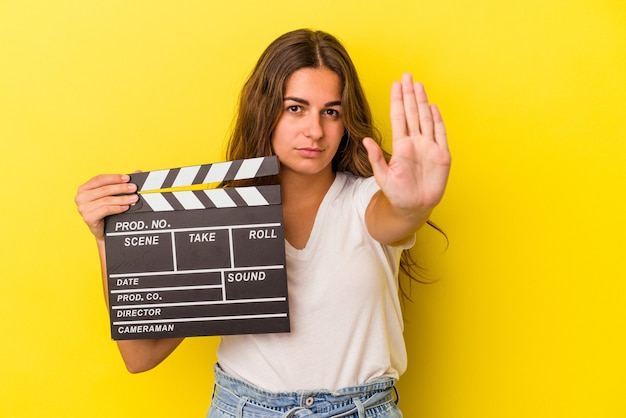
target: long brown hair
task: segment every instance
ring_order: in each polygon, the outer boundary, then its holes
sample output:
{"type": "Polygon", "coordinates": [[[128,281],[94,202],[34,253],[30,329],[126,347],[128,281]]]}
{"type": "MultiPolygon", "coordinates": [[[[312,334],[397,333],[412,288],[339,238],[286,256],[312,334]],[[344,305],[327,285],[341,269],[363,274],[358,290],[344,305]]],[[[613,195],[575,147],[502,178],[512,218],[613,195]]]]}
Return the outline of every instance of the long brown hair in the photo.
{"type": "Polygon", "coordinates": [[[282,111],[285,86],[290,76],[296,71],[303,68],[327,68],[338,75],[342,84],[342,113],[345,130],[338,152],[333,161],[333,170],[338,171],[346,171],[359,176],[372,176],[372,170],[367,158],[367,153],[360,140],[365,137],[371,137],[380,144],[381,138],[379,131],[373,126],[371,111],[359,80],[355,67],[343,45],[333,36],[325,32],[301,29],[284,34],[271,43],[260,57],[252,73],[243,87],[240,98],[237,117],[227,151],[228,160],[272,155],[271,144],[271,137],[282,111]]]}
{"type": "MultiPolygon", "coordinates": [[[[342,84],[342,114],[345,131],[337,152],[332,162],[333,170],[349,172],[357,176],[366,177],[372,176],[373,172],[367,156],[367,152],[362,143],[363,137],[371,137],[381,146],[381,136],[379,131],[374,125],[370,107],[358,77],[356,69],[347,51],[338,39],[328,33],[306,29],[300,29],[283,34],[271,43],[262,54],[243,88],[239,99],[238,110],[230,140],[227,149],[227,159],[232,160],[273,155],[271,144],[272,135],[283,110],[284,93],[288,79],[296,71],[303,68],[327,68],[338,75],[342,84]]],[[[412,279],[419,280],[423,276],[413,259],[409,251],[405,250],[402,255],[400,266],[403,273],[412,279]]],[[[264,179],[255,183],[276,181],[276,179],[264,179]]],[[[408,296],[406,290],[400,285],[402,293],[408,296]]],[[[390,154],[384,153],[387,160],[390,154]]]]}

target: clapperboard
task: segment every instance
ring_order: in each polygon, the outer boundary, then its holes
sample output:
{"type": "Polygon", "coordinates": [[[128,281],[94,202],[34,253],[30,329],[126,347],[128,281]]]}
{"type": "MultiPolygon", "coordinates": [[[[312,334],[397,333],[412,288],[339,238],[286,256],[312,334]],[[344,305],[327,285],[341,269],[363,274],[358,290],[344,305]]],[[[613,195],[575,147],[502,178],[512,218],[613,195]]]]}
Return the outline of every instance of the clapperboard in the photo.
{"type": "Polygon", "coordinates": [[[283,222],[280,185],[219,188],[196,186],[233,180],[240,180],[278,174],[277,157],[264,157],[132,174],[130,181],[138,186],[139,201],[126,212],[105,218],[105,240],[111,327],[113,340],[289,332],[289,325],[283,222]]]}

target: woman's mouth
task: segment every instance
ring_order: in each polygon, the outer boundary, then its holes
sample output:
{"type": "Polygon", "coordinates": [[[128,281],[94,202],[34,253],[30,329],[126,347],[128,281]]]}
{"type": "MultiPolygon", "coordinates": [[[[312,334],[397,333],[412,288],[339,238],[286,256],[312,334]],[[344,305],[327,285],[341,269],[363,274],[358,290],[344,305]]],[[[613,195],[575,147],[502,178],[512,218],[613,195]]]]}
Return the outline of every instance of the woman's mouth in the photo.
{"type": "Polygon", "coordinates": [[[318,156],[325,150],[320,148],[304,147],[300,147],[302,148],[296,148],[296,150],[301,156],[309,158],[313,158],[318,156]]]}

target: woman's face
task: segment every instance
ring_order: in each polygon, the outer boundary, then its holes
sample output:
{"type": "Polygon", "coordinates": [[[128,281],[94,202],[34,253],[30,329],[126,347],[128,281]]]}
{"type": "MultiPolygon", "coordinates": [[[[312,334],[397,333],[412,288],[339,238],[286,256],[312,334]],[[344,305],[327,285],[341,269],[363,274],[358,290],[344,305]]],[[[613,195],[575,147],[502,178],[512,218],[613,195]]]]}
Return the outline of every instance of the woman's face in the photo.
{"type": "Polygon", "coordinates": [[[305,175],[313,175],[332,170],[331,162],[340,144],[344,131],[341,100],[342,87],[339,75],[325,68],[303,68],[293,73],[287,81],[283,101],[283,109],[272,137],[272,148],[281,163],[281,176],[290,172],[305,175]]]}

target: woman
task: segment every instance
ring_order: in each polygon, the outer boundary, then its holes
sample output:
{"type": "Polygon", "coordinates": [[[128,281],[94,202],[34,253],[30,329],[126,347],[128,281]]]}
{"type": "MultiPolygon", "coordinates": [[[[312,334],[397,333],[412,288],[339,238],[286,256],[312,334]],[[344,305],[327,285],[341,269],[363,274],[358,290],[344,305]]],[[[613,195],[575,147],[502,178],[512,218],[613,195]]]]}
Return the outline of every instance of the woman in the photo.
{"type": "MultiPolygon", "coordinates": [[[[391,87],[391,113],[393,157],[386,159],[353,63],[337,39],[323,31],[299,30],[283,34],[265,50],[243,89],[235,127],[228,147],[228,160],[273,155],[279,158],[289,290],[291,333],[223,336],[219,348],[215,390],[209,417],[256,416],[383,417],[401,416],[394,397],[394,383],[406,368],[406,354],[402,333],[403,323],[398,294],[398,275],[401,254],[413,245],[415,232],[428,221],[428,216],[443,196],[451,161],[443,122],[437,107],[429,104],[423,87],[406,74],[391,87]]],[[[106,270],[103,227],[103,217],[125,211],[137,200],[134,186],[125,175],[98,175],[80,187],[76,199],[78,209],[97,240],[106,287],[106,270]]],[[[118,341],[119,350],[130,372],[139,372],[155,367],[176,348],[182,339],[118,341]]]]}

